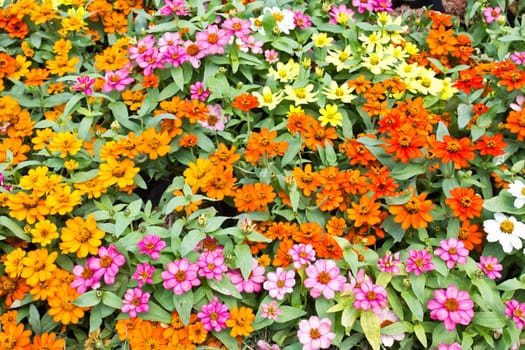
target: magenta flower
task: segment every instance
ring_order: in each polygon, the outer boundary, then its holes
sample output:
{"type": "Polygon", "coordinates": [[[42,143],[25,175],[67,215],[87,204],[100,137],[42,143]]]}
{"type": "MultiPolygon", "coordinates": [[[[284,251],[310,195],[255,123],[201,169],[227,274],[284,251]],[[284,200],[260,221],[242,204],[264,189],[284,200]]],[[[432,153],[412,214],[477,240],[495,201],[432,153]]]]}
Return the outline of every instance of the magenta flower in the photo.
{"type": "Polygon", "coordinates": [[[388,303],[387,298],[387,291],[383,286],[377,285],[368,280],[360,284],[360,286],[354,288],[354,302],[353,304],[356,309],[368,310],[371,309],[376,315],[380,314],[383,308],[387,307],[388,303]]]}
{"type": "Polygon", "coordinates": [[[269,295],[273,298],[280,300],[284,299],[285,294],[293,292],[293,288],[296,282],[295,279],[295,272],[292,270],[285,271],[282,267],[278,267],[275,272],[269,272],[266,277],[266,281],[264,282],[263,287],[265,290],[269,291],[269,295]]]}
{"type": "Polygon", "coordinates": [[[153,280],[152,278],[153,274],[155,271],[155,267],[146,262],[147,263],[138,263],[136,267],[136,270],[132,276],[133,281],[134,280],[138,280],[138,287],[140,288],[145,284],[153,284],[153,280]]]}
{"type": "Polygon", "coordinates": [[[456,342],[455,342],[451,344],[443,344],[443,343],[438,345],[438,350],[462,350],[462,349],[461,345],[456,342]]]}
{"type": "Polygon", "coordinates": [[[189,10],[185,3],[185,0],[164,0],[165,6],[161,8],[159,12],[161,15],[168,16],[172,15],[183,16],[188,14],[189,10]]]}
{"type": "Polygon", "coordinates": [[[197,264],[191,264],[187,258],[181,258],[183,259],[168,263],[167,270],[162,272],[161,275],[163,279],[163,285],[165,289],[173,289],[174,294],[181,295],[192,289],[192,287],[200,285],[201,283],[198,277],[198,272],[199,268],[197,264]]]}
{"type": "Polygon", "coordinates": [[[334,24],[345,25],[350,21],[354,21],[355,19],[353,17],[355,13],[352,9],[348,8],[347,8],[345,4],[342,4],[337,6],[333,4],[329,12],[330,17],[329,22],[329,23],[334,24]]]}
{"type": "Polygon", "coordinates": [[[198,319],[202,322],[206,331],[214,330],[218,332],[226,328],[226,322],[230,317],[227,305],[219,303],[219,299],[215,296],[212,301],[208,304],[202,306],[201,311],[197,315],[198,319]]]}
{"type": "Polygon", "coordinates": [[[228,270],[228,268],[225,263],[222,249],[212,251],[204,252],[203,251],[200,255],[197,262],[197,265],[199,268],[198,272],[199,276],[204,277],[207,279],[211,279],[222,280],[222,274],[228,270]]]}
{"type": "Polygon", "coordinates": [[[377,12],[386,12],[391,13],[393,10],[392,5],[393,7],[393,3],[389,0],[375,0],[374,2],[373,0],[374,6],[374,11],[377,12]]]}
{"type": "Polygon", "coordinates": [[[514,63],[519,64],[525,64],[525,52],[520,52],[516,51],[510,55],[510,58],[514,63]]]}
{"type": "Polygon", "coordinates": [[[166,247],[166,242],[162,240],[159,236],[153,235],[145,235],[137,244],[138,247],[141,254],[148,254],[153,260],[157,260],[160,256],[160,251],[166,247]]]}
{"type": "Polygon", "coordinates": [[[483,14],[485,18],[486,23],[489,24],[493,22],[498,20],[501,13],[501,8],[499,7],[493,7],[495,8],[490,7],[486,7],[483,11],[483,14]]]}
{"type": "Polygon", "coordinates": [[[124,256],[119,253],[116,249],[113,244],[110,244],[108,248],[103,246],[99,248],[98,258],[89,259],[88,263],[88,267],[94,271],[94,277],[99,279],[104,276],[104,281],[107,285],[111,285],[115,282],[115,278],[118,273],[121,266],[125,264],[126,261],[124,256]]]}
{"type": "Polygon", "coordinates": [[[273,299],[270,303],[262,304],[262,311],[261,316],[268,319],[277,321],[279,316],[283,311],[277,307],[277,302],[273,299]]]}
{"type": "Polygon", "coordinates": [[[93,92],[92,88],[96,80],[86,75],[83,76],[79,76],[74,83],[71,84],[71,89],[75,91],[79,91],[84,93],[84,94],[89,96],[93,94],[93,92]]]}
{"type": "Polygon", "coordinates": [[[391,254],[393,253],[387,252],[384,257],[378,259],[378,265],[379,269],[383,272],[392,273],[394,276],[400,273],[400,268],[401,262],[399,257],[399,253],[391,254]]]}
{"type": "Polygon", "coordinates": [[[448,240],[444,240],[440,242],[440,247],[435,250],[434,253],[439,256],[442,260],[446,262],[447,267],[450,269],[454,268],[456,262],[461,265],[466,264],[468,258],[466,258],[469,254],[469,250],[465,248],[464,243],[460,241],[455,238],[449,238],[448,240]]]}
{"type": "Polygon", "coordinates": [[[222,28],[229,31],[231,35],[232,34],[239,38],[244,38],[252,33],[251,26],[251,22],[248,20],[241,19],[237,17],[232,17],[234,18],[229,18],[225,20],[222,24],[222,28]]]}
{"type": "MultiPolygon", "coordinates": [[[[87,266],[80,265],[76,265],[72,271],[75,278],[70,285],[77,290],[79,294],[83,294],[85,292],[90,288],[94,290],[98,289],[101,285],[100,281],[100,277],[95,276],[95,271],[87,266]]],[[[88,260],[88,266],[91,259],[97,259],[91,256],[88,260]]]]}
{"type": "Polygon", "coordinates": [[[370,11],[371,13],[374,9],[374,1],[368,0],[352,0],[352,5],[357,8],[357,9],[359,13],[363,13],[366,11],[370,11]]]}
{"type": "Polygon", "coordinates": [[[197,81],[199,82],[196,82],[190,86],[190,95],[191,99],[203,101],[205,101],[207,98],[211,93],[208,89],[206,89],[203,82],[201,81],[197,81]]]}
{"type": "Polygon", "coordinates": [[[316,316],[312,316],[307,320],[301,320],[299,324],[299,329],[297,332],[298,341],[303,345],[302,349],[305,350],[328,349],[330,347],[332,340],[336,337],[335,333],[331,332],[331,321],[327,318],[320,319],[316,316]]]}
{"type": "Polygon", "coordinates": [[[183,43],[181,36],[179,32],[165,32],[159,40],[157,44],[161,53],[164,53],[169,48],[178,47],[182,45],[183,43]]]}
{"type": "Polygon", "coordinates": [[[134,78],[129,77],[129,71],[127,68],[123,68],[114,72],[110,71],[106,72],[105,77],[105,84],[102,89],[103,92],[110,92],[114,90],[119,91],[123,91],[130,84],[134,82],[134,78]]]}
{"type": "Polygon", "coordinates": [[[310,289],[310,294],[313,298],[317,298],[322,295],[327,299],[334,299],[335,293],[341,291],[346,280],[344,276],[340,275],[340,269],[338,268],[333,260],[318,260],[312,265],[308,266],[305,270],[307,277],[304,281],[304,286],[310,289]]]}
{"type": "Polygon", "coordinates": [[[139,288],[135,288],[127,290],[124,296],[123,305],[121,311],[129,314],[130,318],[136,318],[138,313],[143,312],[148,312],[149,308],[148,302],[150,297],[150,293],[144,292],[139,288]]]}
{"type": "Polygon", "coordinates": [[[137,42],[136,46],[131,46],[128,48],[129,58],[132,60],[136,60],[142,56],[149,50],[155,46],[155,38],[153,35],[149,34],[137,42]]]}
{"type": "Polygon", "coordinates": [[[449,331],[454,330],[457,324],[468,325],[471,321],[474,315],[474,311],[473,308],[474,304],[470,298],[468,292],[459,290],[454,284],[445,289],[434,290],[434,299],[431,300],[426,304],[430,311],[430,318],[434,320],[439,320],[444,322],[445,329],[449,331]]]}
{"type": "Polygon", "coordinates": [[[295,27],[299,27],[301,29],[305,29],[311,27],[311,21],[309,16],[300,11],[295,11],[294,14],[294,23],[295,27]]]}
{"type": "Polygon", "coordinates": [[[218,28],[216,24],[212,24],[207,26],[205,31],[199,32],[196,33],[196,43],[206,55],[218,54],[220,55],[224,54],[224,46],[228,44],[230,40],[231,35],[229,31],[218,28]]]}
{"type": "Polygon", "coordinates": [[[257,259],[252,259],[252,270],[247,280],[244,279],[239,269],[234,270],[227,273],[230,280],[232,282],[239,292],[253,293],[257,293],[262,289],[262,285],[265,280],[265,270],[264,266],[259,266],[257,259]]]}
{"type": "Polygon", "coordinates": [[[143,75],[147,76],[153,74],[154,69],[163,67],[165,62],[164,60],[164,56],[162,55],[157,47],[154,47],[149,49],[138,57],[135,60],[138,66],[143,69],[143,75]]]}
{"type": "Polygon", "coordinates": [[[490,256],[486,257],[482,256],[480,258],[480,262],[476,264],[478,268],[479,268],[486,274],[489,279],[493,279],[494,280],[501,277],[502,276],[500,272],[503,270],[503,266],[499,263],[497,258],[490,256]]]}
{"type": "Polygon", "coordinates": [[[521,303],[516,300],[505,301],[505,315],[513,320],[517,328],[521,330],[525,327],[525,303],[521,303]]]}
{"type": "Polygon", "coordinates": [[[299,269],[306,265],[310,265],[310,262],[315,260],[316,253],[312,245],[308,244],[294,244],[292,249],[289,250],[288,253],[293,259],[293,264],[295,269],[299,269]]]}
{"type": "Polygon", "coordinates": [[[435,267],[431,261],[432,257],[430,253],[425,250],[418,250],[420,251],[413,250],[409,250],[409,256],[406,262],[406,271],[410,273],[412,271],[415,275],[419,275],[424,272],[434,270],[435,267]]]}
{"type": "Polygon", "coordinates": [[[166,47],[165,51],[162,51],[162,57],[161,61],[175,67],[181,66],[184,62],[188,61],[190,56],[187,54],[186,49],[183,45],[175,45],[166,47]]]}

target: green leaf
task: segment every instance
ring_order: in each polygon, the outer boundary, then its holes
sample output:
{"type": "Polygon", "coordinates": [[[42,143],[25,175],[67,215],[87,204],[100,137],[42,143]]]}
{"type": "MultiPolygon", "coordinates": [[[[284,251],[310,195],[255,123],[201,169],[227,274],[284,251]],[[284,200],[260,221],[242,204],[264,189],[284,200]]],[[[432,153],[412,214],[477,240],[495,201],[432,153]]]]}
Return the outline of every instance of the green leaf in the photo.
{"type": "Polygon", "coordinates": [[[253,265],[253,259],[250,248],[247,244],[238,244],[234,249],[234,253],[236,258],[237,264],[239,266],[242,275],[245,280],[249,280],[248,279],[252,271],[253,265]]]}
{"type": "Polygon", "coordinates": [[[424,296],[426,277],[424,274],[422,274],[418,276],[414,274],[410,274],[409,278],[410,280],[412,291],[413,291],[415,295],[421,303],[424,303],[425,298],[424,296]]]}
{"type": "Polygon", "coordinates": [[[161,322],[169,324],[171,323],[171,313],[167,311],[160,306],[156,303],[150,300],[148,303],[149,307],[149,311],[145,313],[141,313],[139,317],[142,319],[161,322]]]}
{"type": "Polygon", "coordinates": [[[190,321],[191,312],[193,308],[194,301],[193,300],[193,294],[192,290],[190,290],[181,295],[174,295],[173,300],[176,310],[180,318],[184,325],[188,325],[190,321]]]}
{"type": "Polygon", "coordinates": [[[285,323],[290,321],[301,317],[305,315],[307,313],[304,310],[290,306],[284,305],[283,305],[279,307],[283,312],[279,315],[278,320],[275,322],[281,323],[285,323]]]}
{"type": "Polygon", "coordinates": [[[288,147],[286,151],[281,160],[281,167],[283,168],[290,163],[295,160],[297,155],[302,147],[302,143],[297,139],[293,137],[289,137],[284,140],[288,143],[288,147]]]}
{"type": "Polygon", "coordinates": [[[5,235],[9,237],[10,236],[15,236],[25,241],[31,241],[31,239],[17,223],[13,220],[5,216],[1,216],[0,219],[0,226],[7,228],[7,232],[3,231],[1,232],[5,235]]]}
{"type": "Polygon", "coordinates": [[[210,288],[224,295],[232,296],[238,299],[242,299],[241,295],[235,286],[226,278],[222,278],[222,280],[212,279],[208,280],[208,284],[210,288]]]}
{"type": "Polygon", "coordinates": [[[63,112],[62,117],[63,118],[67,120],[67,118],[72,112],[76,106],[84,97],[82,94],[74,94],[71,99],[67,102],[63,112]]]}
{"type": "Polygon", "coordinates": [[[41,334],[42,332],[42,326],[40,320],[40,315],[35,305],[34,304],[30,304],[29,309],[29,315],[28,322],[31,327],[31,330],[36,334],[41,334]]]}
{"type": "Polygon", "coordinates": [[[164,214],[168,215],[172,213],[177,207],[184,206],[190,204],[190,201],[184,196],[179,196],[172,198],[164,207],[164,214]]]}
{"type": "Polygon", "coordinates": [[[116,309],[121,309],[123,304],[122,298],[121,298],[114,293],[109,291],[103,291],[102,298],[102,302],[103,304],[116,309]]]}
{"type": "Polygon", "coordinates": [[[458,128],[463,129],[467,126],[471,119],[473,114],[471,106],[467,104],[462,103],[458,105],[457,109],[458,117],[457,115],[458,121],[458,128]]]}
{"type": "Polygon", "coordinates": [[[382,222],[381,226],[385,231],[385,232],[393,238],[395,242],[400,242],[403,238],[406,232],[407,231],[403,229],[400,224],[395,222],[393,216],[389,216],[382,222]]]}
{"type": "Polygon", "coordinates": [[[426,168],[425,164],[399,164],[393,168],[391,173],[391,177],[397,180],[407,180],[413,178],[417,176],[425,173],[426,168]]]}
{"type": "Polygon", "coordinates": [[[495,213],[498,212],[521,215],[525,214],[525,206],[519,209],[514,206],[515,197],[506,191],[501,191],[499,195],[489,199],[483,201],[483,207],[488,210],[495,213]]]}
{"type": "Polygon", "coordinates": [[[122,102],[112,102],[108,106],[112,112],[113,116],[120,125],[134,132],[139,133],[141,129],[140,126],[132,122],[129,117],[127,106],[122,102]]]}
{"type": "Polygon", "coordinates": [[[83,307],[91,307],[97,305],[102,301],[101,296],[98,295],[100,292],[96,290],[92,290],[85,293],[81,295],[76,299],[75,299],[73,303],[78,306],[83,307]]]}
{"type": "Polygon", "coordinates": [[[348,330],[352,329],[354,324],[357,319],[359,315],[358,311],[352,306],[344,309],[341,316],[341,324],[348,330]]]}
{"type": "Polygon", "coordinates": [[[380,332],[381,328],[378,316],[371,310],[367,310],[361,313],[360,322],[362,327],[366,338],[373,349],[376,350],[380,349],[381,344],[380,337],[380,332]]]}
{"type": "Polygon", "coordinates": [[[392,274],[387,272],[380,272],[380,273],[376,279],[376,284],[381,286],[385,287],[388,285],[392,278],[392,274]]]}
{"type": "Polygon", "coordinates": [[[411,292],[403,290],[401,293],[402,298],[404,299],[408,307],[412,313],[414,318],[417,320],[422,321],[424,317],[424,312],[421,304],[418,300],[411,292]]]}
{"type": "Polygon", "coordinates": [[[199,230],[192,230],[188,232],[188,234],[184,236],[181,243],[180,252],[181,256],[184,257],[189,253],[193,251],[198,243],[206,237],[205,233],[199,230]]]}
{"type": "Polygon", "coordinates": [[[472,320],[472,323],[485,327],[493,329],[497,329],[505,327],[506,321],[505,317],[502,317],[501,313],[491,312],[476,312],[472,320]]]}
{"type": "Polygon", "coordinates": [[[414,332],[416,336],[419,341],[423,346],[425,349],[427,346],[427,338],[425,332],[424,327],[422,323],[418,323],[414,325],[414,332]]]}
{"type": "Polygon", "coordinates": [[[228,349],[238,349],[239,347],[237,340],[237,339],[231,336],[230,333],[229,329],[225,329],[224,331],[218,332],[212,331],[212,334],[218,339],[219,339],[222,344],[228,349]]]}

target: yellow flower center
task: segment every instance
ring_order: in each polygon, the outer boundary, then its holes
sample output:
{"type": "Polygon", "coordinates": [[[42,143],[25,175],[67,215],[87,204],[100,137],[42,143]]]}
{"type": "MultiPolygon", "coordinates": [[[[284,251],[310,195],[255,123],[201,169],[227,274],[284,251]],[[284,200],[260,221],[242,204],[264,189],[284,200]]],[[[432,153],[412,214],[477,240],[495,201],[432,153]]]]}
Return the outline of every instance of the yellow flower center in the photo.
{"type": "Polygon", "coordinates": [[[500,228],[501,232],[508,234],[511,234],[514,230],[514,226],[513,222],[507,219],[500,223],[500,228]]]}

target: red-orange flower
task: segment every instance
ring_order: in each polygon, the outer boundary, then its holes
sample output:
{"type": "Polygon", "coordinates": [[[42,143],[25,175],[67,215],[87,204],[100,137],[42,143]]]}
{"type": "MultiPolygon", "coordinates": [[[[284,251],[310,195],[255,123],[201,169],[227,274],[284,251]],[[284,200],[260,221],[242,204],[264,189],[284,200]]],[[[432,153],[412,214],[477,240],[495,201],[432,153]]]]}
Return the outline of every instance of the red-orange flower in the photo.
{"type": "Polygon", "coordinates": [[[470,139],[466,137],[459,139],[454,138],[448,135],[445,135],[442,142],[436,140],[433,144],[434,157],[440,158],[443,163],[453,162],[457,170],[468,166],[469,165],[468,161],[475,158],[474,148],[471,143],[470,139]]]}
{"type": "Polygon", "coordinates": [[[503,134],[497,134],[492,136],[482,135],[481,139],[477,140],[475,144],[475,149],[480,151],[480,155],[486,155],[497,156],[505,154],[504,148],[507,147],[507,143],[503,141],[503,134]]]}
{"type": "Polygon", "coordinates": [[[469,94],[471,89],[480,89],[484,87],[483,81],[483,77],[477,74],[476,69],[468,69],[459,72],[459,76],[453,86],[463,91],[467,94],[469,94]]]}
{"type": "Polygon", "coordinates": [[[423,157],[423,154],[421,150],[427,143],[426,133],[418,130],[408,125],[405,125],[397,130],[391,131],[388,138],[383,138],[388,144],[384,147],[387,154],[392,154],[394,160],[399,160],[403,163],[406,163],[412,160],[423,157]]]}
{"type": "Polygon", "coordinates": [[[454,32],[452,28],[447,30],[444,25],[440,25],[437,29],[430,29],[428,36],[426,40],[431,55],[445,55],[454,50],[455,46],[458,42],[454,36],[454,32]]]}
{"type": "Polygon", "coordinates": [[[233,102],[232,103],[232,107],[236,108],[243,111],[247,111],[247,112],[259,106],[259,103],[257,97],[250,93],[245,93],[235,97],[233,102]]]}
{"type": "Polygon", "coordinates": [[[482,197],[477,194],[472,188],[464,188],[460,187],[452,189],[450,192],[451,197],[446,199],[445,198],[445,202],[453,211],[453,216],[458,217],[462,221],[479,217],[481,213],[483,202],[482,197]]]}
{"type": "Polygon", "coordinates": [[[351,207],[346,210],[347,215],[349,219],[354,221],[354,226],[359,227],[365,224],[372,226],[377,224],[381,222],[381,213],[380,209],[381,205],[380,203],[374,201],[374,199],[365,195],[360,198],[359,203],[351,202],[351,207]]]}
{"type": "Polygon", "coordinates": [[[511,111],[508,116],[504,127],[514,134],[517,134],[517,139],[522,142],[525,138],[525,108],[520,111],[511,111]]]}
{"type": "Polygon", "coordinates": [[[390,205],[389,210],[391,214],[395,215],[394,221],[401,224],[402,228],[406,230],[410,227],[416,229],[428,227],[428,223],[433,221],[433,217],[429,212],[435,207],[432,203],[432,201],[426,199],[427,193],[423,193],[419,195],[414,194],[405,204],[397,205],[390,205]]]}
{"type": "Polygon", "coordinates": [[[461,226],[458,233],[458,239],[463,242],[466,249],[471,250],[472,251],[475,247],[477,251],[481,246],[483,242],[483,234],[480,230],[480,225],[472,224],[468,221],[464,221],[461,226]]]}

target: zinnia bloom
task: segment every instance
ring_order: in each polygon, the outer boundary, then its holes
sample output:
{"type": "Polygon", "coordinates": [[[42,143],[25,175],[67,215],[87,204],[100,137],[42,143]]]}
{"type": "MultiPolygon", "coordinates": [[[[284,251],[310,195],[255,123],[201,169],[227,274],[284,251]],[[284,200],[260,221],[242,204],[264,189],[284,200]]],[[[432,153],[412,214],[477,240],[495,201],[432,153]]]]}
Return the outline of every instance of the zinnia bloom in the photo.
{"type": "Polygon", "coordinates": [[[50,253],[44,248],[43,248],[27,252],[27,256],[22,259],[24,266],[21,272],[21,277],[26,279],[26,283],[31,286],[35,286],[40,281],[45,281],[50,279],[54,270],[56,269],[55,261],[58,256],[58,252],[54,251],[50,253]]]}
{"type": "Polygon", "coordinates": [[[509,185],[508,190],[515,198],[514,202],[514,206],[519,209],[520,208],[522,208],[525,204],[525,183],[524,183],[519,179],[514,182],[510,184],[509,185]]]}
{"type": "Polygon", "coordinates": [[[289,254],[293,260],[294,268],[299,269],[304,266],[310,264],[310,262],[315,260],[316,252],[311,244],[294,244],[293,249],[289,250],[289,254]]]}
{"type": "Polygon", "coordinates": [[[435,141],[433,145],[433,149],[435,157],[440,159],[444,163],[453,162],[456,169],[468,167],[468,161],[475,158],[474,148],[471,143],[471,141],[467,136],[460,139],[454,138],[448,135],[444,135],[442,143],[441,141],[435,141]]]}
{"type": "Polygon", "coordinates": [[[204,277],[207,279],[211,279],[222,280],[222,274],[228,270],[228,268],[225,263],[223,254],[221,249],[217,249],[213,251],[202,252],[199,257],[197,263],[199,270],[198,272],[199,276],[204,277]]]}
{"type": "Polygon", "coordinates": [[[406,261],[406,270],[408,273],[412,272],[416,275],[419,275],[424,272],[434,270],[435,266],[431,261],[432,257],[428,251],[424,250],[409,250],[409,256],[406,261]]]}
{"type": "Polygon", "coordinates": [[[493,279],[494,280],[501,277],[501,271],[503,270],[503,266],[498,262],[498,259],[492,256],[486,256],[488,257],[481,256],[480,258],[480,262],[475,265],[482,270],[486,275],[489,279],[493,279]]]}
{"type": "Polygon", "coordinates": [[[304,286],[310,289],[310,295],[314,298],[318,298],[322,294],[325,299],[333,299],[335,295],[335,292],[340,292],[346,280],[344,276],[340,275],[340,270],[336,265],[335,261],[331,260],[319,260],[305,269],[307,277],[304,281],[304,286]]]}
{"type": "Polygon", "coordinates": [[[511,318],[515,322],[517,329],[523,329],[525,326],[525,303],[520,303],[516,300],[505,301],[505,315],[511,318]]]}
{"type": "Polygon", "coordinates": [[[153,280],[152,278],[153,274],[155,271],[155,267],[146,262],[147,263],[138,263],[136,269],[135,273],[131,276],[133,280],[138,280],[138,287],[141,288],[145,284],[153,284],[153,280]]]}
{"type": "Polygon", "coordinates": [[[282,267],[278,267],[275,272],[269,272],[263,285],[264,289],[269,291],[269,295],[273,298],[280,300],[284,299],[285,294],[292,293],[296,282],[295,279],[295,272],[292,270],[285,271],[282,267]]]}
{"type": "Polygon", "coordinates": [[[227,327],[231,328],[230,334],[232,337],[243,336],[248,336],[252,333],[254,329],[252,325],[255,318],[255,316],[252,309],[247,307],[242,306],[239,308],[235,305],[230,311],[230,318],[226,322],[227,327]]]}
{"type": "Polygon", "coordinates": [[[166,242],[162,240],[159,236],[153,235],[145,235],[137,244],[137,245],[141,254],[148,254],[153,260],[157,260],[160,256],[160,251],[166,247],[166,242]]]}
{"type": "Polygon", "coordinates": [[[227,273],[230,280],[232,282],[239,292],[253,293],[257,293],[262,289],[262,285],[265,280],[265,266],[260,266],[257,259],[252,259],[252,269],[248,278],[249,279],[244,279],[239,269],[234,270],[227,273]]]}
{"type": "Polygon", "coordinates": [[[150,297],[150,293],[144,292],[139,288],[133,288],[127,290],[124,296],[123,305],[120,311],[128,313],[131,318],[136,318],[139,312],[148,312],[149,308],[148,302],[150,297]]]}
{"type": "Polygon", "coordinates": [[[394,275],[396,275],[400,273],[400,268],[398,267],[402,264],[401,263],[399,256],[401,254],[397,253],[393,254],[389,252],[387,252],[383,257],[378,259],[378,265],[379,269],[383,272],[391,273],[394,275]]]}
{"type": "Polygon", "coordinates": [[[446,262],[447,267],[450,269],[454,268],[456,262],[459,264],[466,264],[467,260],[466,258],[469,254],[469,250],[465,248],[463,243],[455,238],[451,238],[440,242],[440,247],[436,249],[434,253],[446,262]]]}
{"type": "Polygon", "coordinates": [[[454,216],[459,218],[462,221],[479,217],[481,214],[483,203],[482,197],[477,194],[472,188],[464,188],[460,187],[452,189],[450,192],[451,197],[444,200],[448,206],[452,208],[454,216]]]}
{"type": "Polygon", "coordinates": [[[381,314],[382,309],[388,307],[387,293],[386,289],[382,286],[373,284],[371,280],[366,280],[354,288],[354,294],[355,298],[353,304],[356,309],[368,310],[370,309],[377,315],[381,314]]]}
{"type": "Polygon", "coordinates": [[[89,268],[93,270],[96,278],[100,278],[104,277],[104,282],[108,285],[113,284],[121,266],[125,264],[126,261],[124,256],[118,252],[113,244],[110,244],[108,248],[104,247],[99,247],[99,257],[89,260],[88,264],[89,268]]]}
{"type": "Polygon", "coordinates": [[[84,308],[79,307],[72,302],[77,299],[79,295],[76,289],[75,289],[68,284],[61,284],[58,288],[56,293],[48,298],[48,304],[50,308],[48,312],[53,318],[54,322],[59,322],[64,325],[73,324],[77,324],[84,315],[84,308]]]}
{"type": "Polygon", "coordinates": [[[209,331],[214,330],[218,332],[225,328],[226,328],[226,321],[230,318],[230,314],[228,310],[228,306],[220,303],[217,297],[215,296],[212,301],[208,304],[202,306],[201,311],[197,315],[198,319],[204,324],[204,330],[209,331]]]}
{"type": "Polygon", "coordinates": [[[430,200],[426,200],[427,193],[423,193],[419,195],[414,194],[404,205],[390,205],[389,210],[391,214],[395,215],[394,221],[401,224],[402,228],[406,230],[410,227],[415,229],[427,227],[429,222],[433,222],[433,217],[429,212],[435,207],[430,200]]]}
{"type": "Polygon", "coordinates": [[[103,231],[97,228],[97,225],[94,217],[91,213],[85,220],[80,217],[73,218],[66,221],[66,227],[62,228],[60,248],[61,251],[66,254],[71,253],[77,253],[77,257],[82,258],[90,254],[94,255],[98,253],[98,247],[102,244],[101,239],[106,235],[103,231]]]}
{"type": "Polygon", "coordinates": [[[92,257],[88,259],[87,264],[89,266],[77,265],[75,266],[72,271],[75,278],[71,283],[71,287],[75,288],[79,294],[83,294],[85,292],[90,288],[94,290],[98,289],[101,285],[100,280],[101,276],[95,276],[95,271],[89,267],[90,260],[96,258],[92,257]]]}
{"type": "Polygon", "coordinates": [[[23,323],[15,324],[17,323],[9,323],[2,327],[2,332],[0,332],[0,349],[26,350],[31,346],[31,342],[30,338],[31,334],[31,330],[25,330],[23,323]]]}
{"type": "Polygon", "coordinates": [[[201,283],[198,277],[198,272],[199,268],[197,264],[191,264],[187,258],[181,258],[183,259],[168,263],[167,270],[161,273],[164,282],[163,283],[164,288],[169,289],[173,289],[174,294],[181,295],[193,288],[191,287],[200,285],[201,283]]]}
{"type": "Polygon", "coordinates": [[[320,319],[316,316],[312,316],[307,320],[301,320],[299,324],[299,329],[297,333],[298,340],[303,346],[302,350],[308,350],[327,349],[330,347],[332,340],[336,337],[335,333],[331,332],[331,321],[327,318],[320,319]]]}
{"type": "Polygon", "coordinates": [[[244,111],[249,112],[250,110],[255,108],[259,106],[259,103],[257,97],[250,93],[245,93],[235,97],[234,100],[231,105],[235,108],[244,111]]]}
{"type": "Polygon", "coordinates": [[[523,244],[521,239],[525,239],[525,225],[512,216],[508,217],[502,213],[494,213],[494,219],[486,220],[483,223],[484,231],[488,233],[486,238],[488,242],[499,242],[501,245],[505,253],[511,253],[513,249],[521,249],[523,244]]]}
{"type": "Polygon", "coordinates": [[[439,320],[444,322],[445,329],[452,331],[456,328],[457,324],[465,325],[469,325],[474,315],[474,304],[470,298],[468,292],[459,290],[455,285],[451,285],[445,289],[434,290],[434,299],[431,300],[426,304],[430,311],[430,318],[434,320],[439,320]]]}
{"type": "Polygon", "coordinates": [[[268,319],[277,321],[278,320],[278,316],[283,312],[283,310],[278,308],[277,306],[277,302],[274,300],[270,301],[272,302],[266,304],[262,304],[262,311],[261,316],[268,319]]]}

